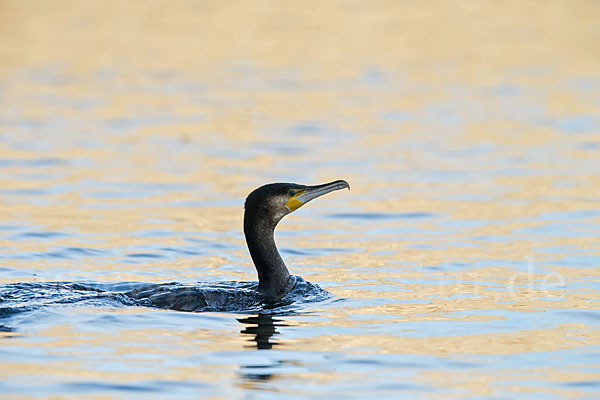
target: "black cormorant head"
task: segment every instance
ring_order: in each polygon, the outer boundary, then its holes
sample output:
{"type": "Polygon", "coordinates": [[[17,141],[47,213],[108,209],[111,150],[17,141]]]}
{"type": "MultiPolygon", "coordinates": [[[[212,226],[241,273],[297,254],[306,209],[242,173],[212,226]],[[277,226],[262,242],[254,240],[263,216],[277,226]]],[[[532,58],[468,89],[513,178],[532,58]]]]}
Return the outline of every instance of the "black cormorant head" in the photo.
{"type": "Polygon", "coordinates": [[[246,199],[245,204],[246,214],[251,214],[255,218],[265,219],[274,227],[286,215],[294,211],[313,199],[333,191],[345,188],[349,188],[349,184],[343,180],[337,180],[332,182],[313,186],[309,186],[291,183],[277,183],[267,184],[260,187],[251,192],[246,199]]]}

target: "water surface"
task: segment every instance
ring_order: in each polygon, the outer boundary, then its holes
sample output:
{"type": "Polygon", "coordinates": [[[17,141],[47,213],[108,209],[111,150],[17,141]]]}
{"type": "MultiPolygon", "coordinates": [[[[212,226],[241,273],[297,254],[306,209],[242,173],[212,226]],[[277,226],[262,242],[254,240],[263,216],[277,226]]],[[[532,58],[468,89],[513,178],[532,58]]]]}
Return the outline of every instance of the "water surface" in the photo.
{"type": "Polygon", "coordinates": [[[55,3],[4,2],[2,6],[0,104],[0,287],[23,283],[38,288],[29,296],[0,298],[0,397],[229,398],[596,398],[600,392],[600,117],[600,60],[597,56],[599,8],[590,2],[557,2],[542,8],[510,1],[499,10],[492,2],[464,2],[462,6],[383,3],[280,5],[182,3],[177,10],[165,3],[55,3]],[[353,188],[320,198],[285,218],[276,231],[277,243],[292,273],[321,286],[331,296],[281,309],[233,313],[187,313],[140,306],[116,295],[71,297],[53,303],[41,288],[51,282],[87,285],[117,293],[127,285],[177,282],[183,284],[257,280],[241,232],[244,196],[265,182],[284,181],[314,184],[345,178],[353,188]]]}

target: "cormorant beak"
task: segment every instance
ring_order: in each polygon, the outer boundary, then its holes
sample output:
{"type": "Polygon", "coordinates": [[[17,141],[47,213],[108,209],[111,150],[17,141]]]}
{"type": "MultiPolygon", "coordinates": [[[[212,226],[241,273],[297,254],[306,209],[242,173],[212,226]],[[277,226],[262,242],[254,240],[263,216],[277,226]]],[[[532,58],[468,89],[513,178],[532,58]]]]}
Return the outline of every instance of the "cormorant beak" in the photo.
{"type": "Polygon", "coordinates": [[[332,182],[313,186],[306,186],[297,190],[295,195],[290,198],[285,207],[291,212],[295,210],[313,199],[321,196],[336,190],[344,189],[345,188],[350,189],[349,184],[343,180],[337,180],[332,182]]]}

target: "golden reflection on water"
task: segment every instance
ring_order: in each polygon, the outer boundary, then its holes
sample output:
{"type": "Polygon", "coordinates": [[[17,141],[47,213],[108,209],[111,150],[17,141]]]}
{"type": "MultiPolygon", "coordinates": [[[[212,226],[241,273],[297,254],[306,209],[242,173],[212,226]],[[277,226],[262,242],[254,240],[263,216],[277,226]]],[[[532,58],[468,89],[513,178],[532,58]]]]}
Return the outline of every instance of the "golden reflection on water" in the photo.
{"type": "MultiPolygon", "coordinates": [[[[151,282],[256,279],[241,233],[243,197],[253,188],[270,180],[291,179],[310,184],[344,177],[353,190],[327,197],[287,218],[279,228],[278,242],[282,249],[302,251],[283,254],[294,273],[325,286],[341,302],[310,306],[320,320],[301,315],[285,317],[271,339],[275,349],[305,356],[319,354],[417,355],[479,360],[478,356],[524,355],[565,350],[583,353],[600,345],[599,329],[593,318],[545,320],[538,315],[597,313],[600,269],[598,244],[600,169],[597,119],[588,128],[585,117],[600,115],[598,46],[600,5],[588,1],[524,2],[307,2],[148,2],[3,1],[0,5],[0,135],[1,186],[0,225],[23,227],[2,235],[2,283],[44,280],[123,282],[151,282]],[[98,252],[82,258],[65,256],[73,248],[98,252]],[[18,235],[29,233],[59,233],[47,237],[18,235]],[[453,330],[442,323],[464,323],[453,330]]],[[[5,360],[0,378],[43,377],[44,382],[103,381],[107,382],[174,381],[220,382],[221,387],[294,393],[284,382],[324,385],[347,383],[364,375],[360,370],[336,372],[336,368],[310,369],[318,361],[268,360],[287,369],[263,375],[237,371],[255,365],[237,361],[253,345],[241,324],[228,325],[204,316],[207,327],[116,327],[110,331],[81,332],[85,323],[67,321],[34,332],[0,331],[1,348],[40,349],[57,360],[5,360]],[[94,366],[95,349],[106,349],[105,362],[127,361],[125,371],[94,366]],[[180,360],[192,350],[200,359],[157,367],[165,359],[180,360]],[[231,354],[225,362],[213,354],[231,354]]],[[[507,368],[422,368],[414,371],[416,381],[440,390],[429,397],[517,395],[531,393],[575,397],[589,393],[568,383],[599,381],[600,373],[585,363],[520,368],[517,360],[507,368]],[[523,377],[552,386],[548,388],[517,382],[523,377]]],[[[136,312],[146,317],[171,315],[153,310],[99,310],[120,317],[136,312]]]]}

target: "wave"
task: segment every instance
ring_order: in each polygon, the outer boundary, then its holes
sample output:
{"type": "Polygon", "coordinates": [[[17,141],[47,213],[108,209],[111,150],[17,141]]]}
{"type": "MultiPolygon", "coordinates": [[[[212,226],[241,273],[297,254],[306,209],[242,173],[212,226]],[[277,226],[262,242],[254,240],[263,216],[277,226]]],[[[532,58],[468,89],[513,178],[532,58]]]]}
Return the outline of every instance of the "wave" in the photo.
{"type": "Polygon", "coordinates": [[[266,300],[259,291],[257,282],[238,282],[234,281],[186,284],[177,283],[155,284],[135,282],[113,283],[33,282],[0,285],[0,318],[19,313],[60,304],[82,304],[103,307],[124,307],[139,306],[193,312],[224,312],[253,313],[257,312],[277,314],[295,312],[305,303],[317,302],[329,299],[331,295],[317,285],[306,281],[300,277],[296,277],[296,285],[283,297],[275,301],[266,300]]]}

